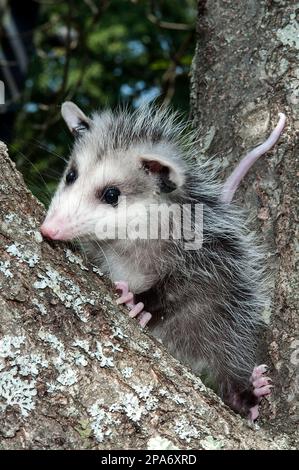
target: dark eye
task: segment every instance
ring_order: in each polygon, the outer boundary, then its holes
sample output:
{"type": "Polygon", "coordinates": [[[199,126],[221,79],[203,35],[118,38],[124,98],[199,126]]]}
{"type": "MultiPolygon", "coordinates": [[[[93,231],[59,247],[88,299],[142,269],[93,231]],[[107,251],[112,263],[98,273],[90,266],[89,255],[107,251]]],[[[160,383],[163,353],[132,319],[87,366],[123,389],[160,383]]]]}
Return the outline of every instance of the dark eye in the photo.
{"type": "Polygon", "coordinates": [[[71,169],[67,174],[65,180],[67,185],[73,184],[76,179],[77,179],[78,175],[76,170],[75,169],[71,169]]]}
{"type": "Polygon", "coordinates": [[[119,189],[116,187],[108,187],[110,188],[106,188],[103,194],[103,198],[106,203],[112,205],[117,205],[118,201],[118,199],[121,193],[119,189]]]}

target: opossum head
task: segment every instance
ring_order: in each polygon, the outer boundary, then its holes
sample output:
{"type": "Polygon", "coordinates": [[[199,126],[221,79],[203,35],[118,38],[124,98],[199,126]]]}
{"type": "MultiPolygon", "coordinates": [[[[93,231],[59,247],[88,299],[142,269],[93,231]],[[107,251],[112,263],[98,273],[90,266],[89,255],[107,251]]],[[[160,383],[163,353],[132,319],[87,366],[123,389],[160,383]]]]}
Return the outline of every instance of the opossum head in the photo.
{"type": "Polygon", "coordinates": [[[113,238],[111,229],[117,224],[117,230],[123,234],[128,224],[136,223],[147,224],[147,211],[150,205],[171,202],[172,198],[177,196],[184,186],[186,174],[186,165],[181,157],[180,149],[177,143],[182,129],[175,123],[175,117],[166,111],[145,107],[131,114],[126,111],[95,113],[90,119],[73,102],[65,102],[62,106],[62,115],[75,139],[73,148],[66,168],[49,208],[46,218],[41,227],[41,232],[45,237],[55,240],[65,240],[99,238],[113,238]]]}

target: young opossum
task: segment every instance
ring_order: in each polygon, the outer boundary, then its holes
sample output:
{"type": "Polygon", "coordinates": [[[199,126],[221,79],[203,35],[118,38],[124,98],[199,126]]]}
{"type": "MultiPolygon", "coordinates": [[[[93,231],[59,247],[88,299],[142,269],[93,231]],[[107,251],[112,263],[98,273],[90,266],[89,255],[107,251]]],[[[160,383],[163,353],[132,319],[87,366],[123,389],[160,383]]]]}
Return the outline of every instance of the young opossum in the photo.
{"type": "MultiPolygon", "coordinates": [[[[80,239],[91,257],[111,279],[122,294],[118,302],[128,306],[132,317],[138,316],[142,326],[147,324],[154,335],[162,340],[171,353],[198,373],[202,367],[207,367],[224,401],[238,412],[255,420],[258,415],[258,403],[262,397],[270,393],[270,380],[265,376],[266,366],[256,366],[259,331],[263,325],[261,312],[265,304],[265,279],[263,269],[263,257],[252,234],[247,229],[242,212],[236,205],[229,203],[238,184],[257,154],[262,154],[276,142],[283,128],[285,117],[281,115],[278,126],[266,142],[242,161],[226,185],[221,185],[209,164],[198,161],[192,135],[186,138],[185,129],[169,111],[148,106],[130,114],[126,111],[95,113],[90,119],[72,102],[62,104],[62,115],[75,138],[74,146],[64,175],[53,198],[41,231],[44,236],[54,240],[80,239]],[[203,204],[203,225],[192,219],[192,231],[203,233],[202,247],[195,249],[186,249],[184,236],[148,239],[110,237],[103,239],[97,235],[99,222],[108,225],[114,223],[116,211],[120,217],[117,222],[126,230],[132,222],[147,226],[145,218],[151,206],[160,203],[186,209],[190,216],[196,204],[203,204]],[[147,211],[136,210],[136,203],[140,203],[147,211]]],[[[182,220],[182,214],[174,209],[171,226],[175,227],[182,220]]],[[[167,222],[161,215],[160,228],[167,222]]]]}

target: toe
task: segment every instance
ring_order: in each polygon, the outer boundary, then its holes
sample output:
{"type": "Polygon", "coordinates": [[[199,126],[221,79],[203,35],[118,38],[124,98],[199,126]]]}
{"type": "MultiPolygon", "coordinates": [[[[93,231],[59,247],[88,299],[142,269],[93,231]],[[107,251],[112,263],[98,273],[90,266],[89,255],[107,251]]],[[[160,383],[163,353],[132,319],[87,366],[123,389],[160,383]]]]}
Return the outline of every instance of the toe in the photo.
{"type": "Polygon", "coordinates": [[[142,327],[144,328],[150,320],[152,318],[152,314],[148,312],[144,311],[143,311],[140,316],[140,318],[139,322],[141,326],[142,327]]]}
{"type": "Polygon", "coordinates": [[[272,382],[270,378],[266,377],[260,377],[252,382],[254,388],[256,389],[261,387],[266,386],[270,384],[270,382],[272,382]]]}
{"type": "Polygon", "coordinates": [[[115,282],[116,290],[120,291],[122,295],[127,295],[129,291],[128,283],[124,281],[117,281],[119,282],[115,282]]]}
{"type": "Polygon", "coordinates": [[[141,302],[140,302],[135,305],[134,306],[130,312],[129,311],[129,316],[133,318],[134,317],[138,315],[140,313],[141,313],[144,307],[144,304],[141,302]]]}
{"type": "Polygon", "coordinates": [[[130,292],[128,293],[123,295],[119,298],[116,301],[116,302],[118,305],[123,304],[127,304],[131,302],[133,302],[134,294],[130,292]]]}
{"type": "Polygon", "coordinates": [[[254,389],[253,394],[257,397],[261,397],[266,396],[270,394],[271,394],[272,385],[265,385],[265,386],[258,388],[254,389]]]}
{"type": "Polygon", "coordinates": [[[249,413],[249,419],[252,423],[253,422],[258,418],[259,414],[259,405],[255,405],[255,406],[250,408],[249,413]]]}
{"type": "Polygon", "coordinates": [[[261,377],[268,370],[268,366],[265,364],[264,364],[254,367],[251,377],[251,380],[252,382],[256,380],[261,377]]]}

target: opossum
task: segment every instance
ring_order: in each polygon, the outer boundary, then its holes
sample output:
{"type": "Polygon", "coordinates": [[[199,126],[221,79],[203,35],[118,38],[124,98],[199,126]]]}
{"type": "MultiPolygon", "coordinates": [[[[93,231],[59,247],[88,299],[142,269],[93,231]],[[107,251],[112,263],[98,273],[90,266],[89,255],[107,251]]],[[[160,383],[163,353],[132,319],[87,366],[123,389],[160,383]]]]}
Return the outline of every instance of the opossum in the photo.
{"type": "Polygon", "coordinates": [[[95,112],[89,119],[72,101],[62,104],[62,115],[75,138],[70,158],[40,231],[45,237],[55,240],[79,240],[93,263],[97,263],[116,285],[121,294],[118,303],[128,305],[130,317],[137,317],[143,327],[147,324],[153,335],[163,342],[170,352],[197,373],[205,370],[213,380],[223,401],[236,411],[252,420],[257,418],[259,400],[271,392],[271,381],[265,374],[267,369],[264,364],[257,366],[258,344],[263,322],[261,313],[266,304],[268,294],[263,250],[248,227],[242,210],[231,199],[242,178],[255,159],[274,145],[283,129],[286,117],[281,113],[279,124],[266,142],[245,157],[224,185],[220,182],[215,165],[197,158],[194,132],[187,131],[170,110],[153,106],[144,106],[131,113],[127,110],[95,112]],[[159,237],[129,237],[127,231],[129,225],[147,226],[150,208],[161,204],[165,207],[174,207],[170,222],[165,212],[159,212],[159,237]],[[184,214],[190,216],[191,224],[189,230],[202,241],[200,246],[186,245],[186,233],[174,237],[174,229],[181,224],[184,214]],[[108,228],[115,223],[116,213],[118,229],[124,229],[125,237],[105,235],[99,226],[108,228]],[[200,221],[194,219],[194,209],[198,204],[202,209],[200,221]],[[168,223],[171,229],[168,237],[161,237],[161,231],[168,223]]]}

